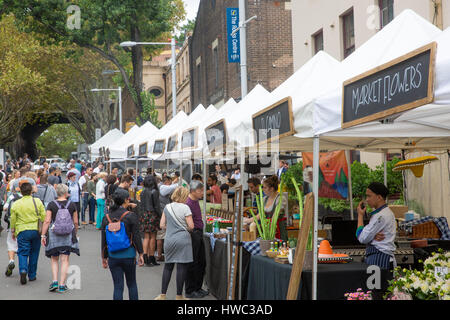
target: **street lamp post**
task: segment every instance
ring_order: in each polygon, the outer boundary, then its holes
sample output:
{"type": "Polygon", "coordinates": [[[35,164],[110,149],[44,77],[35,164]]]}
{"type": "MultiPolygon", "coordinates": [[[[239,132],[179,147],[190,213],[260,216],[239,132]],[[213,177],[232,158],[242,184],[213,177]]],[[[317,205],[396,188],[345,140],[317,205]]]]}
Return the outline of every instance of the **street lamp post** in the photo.
{"type": "Polygon", "coordinates": [[[96,89],[91,89],[91,92],[111,91],[118,91],[119,109],[119,129],[122,133],[123,132],[122,127],[122,101],[121,88],[119,85],[118,89],[102,89],[94,88],[96,89]]]}
{"type": "Polygon", "coordinates": [[[177,97],[176,88],[176,55],[175,38],[171,38],[171,42],[140,42],[128,41],[120,43],[121,48],[122,47],[132,47],[138,45],[171,45],[172,53],[171,63],[172,75],[172,118],[176,116],[177,110],[177,102],[176,95],[177,97]]]}

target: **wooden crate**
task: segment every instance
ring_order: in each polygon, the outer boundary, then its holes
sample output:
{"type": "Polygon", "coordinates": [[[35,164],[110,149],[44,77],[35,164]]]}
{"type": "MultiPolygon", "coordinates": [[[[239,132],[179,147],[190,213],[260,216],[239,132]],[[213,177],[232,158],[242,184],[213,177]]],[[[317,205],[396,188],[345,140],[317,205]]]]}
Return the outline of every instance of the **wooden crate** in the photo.
{"type": "Polygon", "coordinates": [[[256,233],[254,232],[248,231],[244,231],[246,232],[242,232],[242,240],[243,242],[254,241],[256,240],[256,233]]]}
{"type": "Polygon", "coordinates": [[[412,238],[423,239],[421,238],[434,239],[440,239],[441,237],[441,232],[433,221],[429,221],[424,223],[416,225],[412,227],[413,231],[412,232],[412,238]]]}

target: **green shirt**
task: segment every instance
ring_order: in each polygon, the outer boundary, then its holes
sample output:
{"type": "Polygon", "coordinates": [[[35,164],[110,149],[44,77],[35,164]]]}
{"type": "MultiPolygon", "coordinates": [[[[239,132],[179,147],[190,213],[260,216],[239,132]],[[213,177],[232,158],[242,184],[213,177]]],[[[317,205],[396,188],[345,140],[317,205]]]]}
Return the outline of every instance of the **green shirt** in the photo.
{"type": "Polygon", "coordinates": [[[28,230],[38,230],[38,214],[41,221],[44,222],[46,215],[45,209],[43,204],[41,200],[37,198],[34,198],[36,204],[37,212],[33,203],[33,199],[31,196],[24,196],[23,198],[18,200],[14,202],[11,208],[10,229],[15,229],[15,236],[17,237],[20,232],[28,230]]]}

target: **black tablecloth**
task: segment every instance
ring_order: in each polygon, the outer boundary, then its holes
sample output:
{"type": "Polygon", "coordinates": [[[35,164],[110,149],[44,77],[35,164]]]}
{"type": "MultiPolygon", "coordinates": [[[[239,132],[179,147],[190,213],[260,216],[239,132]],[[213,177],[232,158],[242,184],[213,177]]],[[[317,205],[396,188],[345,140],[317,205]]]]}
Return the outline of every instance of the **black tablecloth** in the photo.
{"type": "MultiPolygon", "coordinates": [[[[227,300],[227,285],[228,281],[227,274],[228,267],[227,260],[227,249],[228,247],[226,242],[218,240],[215,241],[214,250],[212,250],[211,244],[211,240],[208,235],[204,235],[204,239],[206,255],[206,272],[205,277],[206,283],[211,294],[220,300],[227,300]]],[[[250,260],[250,254],[247,250],[243,249],[242,260],[242,270],[243,274],[242,291],[242,299],[246,299],[247,288],[250,260]]],[[[235,296],[237,297],[239,291],[238,287],[239,283],[239,277],[237,280],[236,292],[235,296]]]]}
{"type": "MultiPolygon", "coordinates": [[[[286,264],[280,264],[267,257],[257,255],[251,256],[250,263],[247,294],[247,300],[285,300],[287,294],[292,267],[292,265],[286,264]]],[[[319,264],[318,269],[317,300],[340,300],[345,299],[344,294],[348,292],[355,292],[358,288],[362,288],[365,292],[369,290],[366,285],[367,280],[372,274],[367,273],[368,264],[356,262],[344,264],[319,264]]],[[[304,270],[302,275],[297,299],[308,300],[312,299],[312,270],[304,270]]],[[[390,277],[390,272],[381,270],[382,287],[385,288],[390,277]]]]}

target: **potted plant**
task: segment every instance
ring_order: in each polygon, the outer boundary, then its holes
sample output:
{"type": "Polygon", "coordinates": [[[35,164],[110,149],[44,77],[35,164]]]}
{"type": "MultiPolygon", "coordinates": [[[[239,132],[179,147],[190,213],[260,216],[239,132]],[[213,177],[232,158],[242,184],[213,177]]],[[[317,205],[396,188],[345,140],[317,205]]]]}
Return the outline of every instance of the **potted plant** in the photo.
{"type": "MultiPolygon", "coordinates": [[[[277,222],[280,214],[282,203],[283,198],[283,194],[281,191],[279,201],[271,218],[267,218],[265,214],[263,194],[261,185],[259,194],[256,198],[257,205],[260,218],[260,225],[257,221],[256,215],[250,208],[250,213],[251,213],[256,224],[260,237],[260,246],[262,255],[266,255],[266,251],[270,249],[270,243],[275,240],[275,235],[277,226],[277,222]]],[[[280,190],[283,190],[284,184],[283,178],[280,184],[280,190]]]]}

